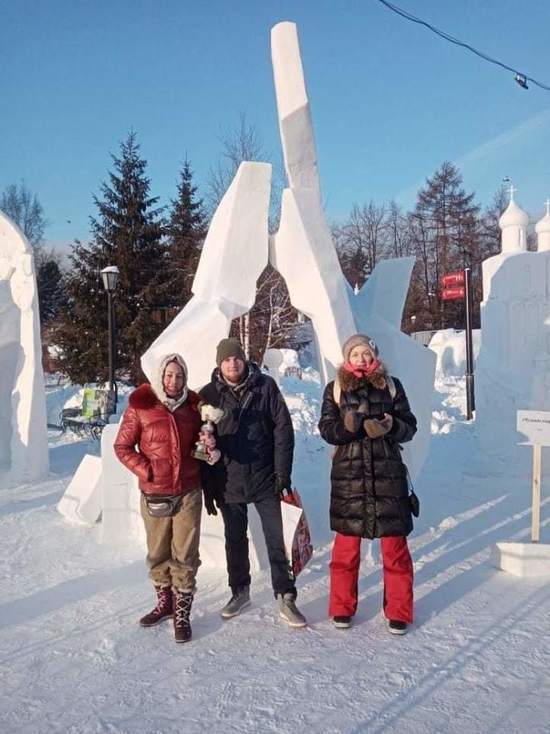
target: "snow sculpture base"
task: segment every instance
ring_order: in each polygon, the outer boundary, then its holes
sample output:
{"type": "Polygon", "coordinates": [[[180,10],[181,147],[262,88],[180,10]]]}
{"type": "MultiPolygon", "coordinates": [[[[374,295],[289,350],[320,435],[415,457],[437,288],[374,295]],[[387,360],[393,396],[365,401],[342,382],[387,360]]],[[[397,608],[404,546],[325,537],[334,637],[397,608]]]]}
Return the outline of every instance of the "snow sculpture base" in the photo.
{"type": "Polygon", "coordinates": [[[495,543],[492,551],[490,561],[494,566],[515,576],[525,578],[544,576],[550,576],[550,544],[507,542],[495,543]]]}
{"type": "Polygon", "coordinates": [[[102,508],[101,483],[102,473],[102,463],[101,458],[90,455],[85,455],[59,503],[57,509],[63,517],[71,522],[83,525],[94,525],[99,518],[102,508]]]}

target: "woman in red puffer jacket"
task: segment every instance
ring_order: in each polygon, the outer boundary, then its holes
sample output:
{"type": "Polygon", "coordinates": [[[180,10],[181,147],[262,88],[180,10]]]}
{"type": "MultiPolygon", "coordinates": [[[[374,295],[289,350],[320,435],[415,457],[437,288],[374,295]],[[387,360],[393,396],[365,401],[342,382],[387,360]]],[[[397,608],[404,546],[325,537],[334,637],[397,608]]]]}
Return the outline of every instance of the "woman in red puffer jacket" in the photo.
{"type": "Polygon", "coordinates": [[[186,642],[191,638],[190,615],[197,571],[200,564],[199,545],[202,496],[200,462],[192,456],[201,428],[201,398],[187,387],[187,366],[179,354],[170,354],[161,359],[156,382],[141,385],[130,395],[128,407],[124,414],[114,447],[115,453],[119,460],[138,477],[141,493],[141,513],[144,521],[147,541],[149,573],[157,594],[157,606],[140,620],[141,626],[150,627],[169,617],[174,617],[175,637],[177,642],[186,642]]]}

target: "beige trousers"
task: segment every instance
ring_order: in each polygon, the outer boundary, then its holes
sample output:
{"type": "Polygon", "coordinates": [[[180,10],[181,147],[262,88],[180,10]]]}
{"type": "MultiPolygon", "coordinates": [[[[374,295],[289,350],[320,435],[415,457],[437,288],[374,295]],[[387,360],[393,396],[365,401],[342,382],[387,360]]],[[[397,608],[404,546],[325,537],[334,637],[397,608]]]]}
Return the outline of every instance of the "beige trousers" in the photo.
{"type": "Polygon", "coordinates": [[[145,526],[147,545],[147,563],[149,567],[149,576],[155,586],[166,587],[171,586],[182,591],[191,592],[195,591],[195,579],[200,562],[199,551],[200,529],[202,506],[202,489],[198,488],[184,495],[179,511],[173,517],[161,518],[152,517],[148,514],[145,498],[141,496],[141,513],[145,526]]]}

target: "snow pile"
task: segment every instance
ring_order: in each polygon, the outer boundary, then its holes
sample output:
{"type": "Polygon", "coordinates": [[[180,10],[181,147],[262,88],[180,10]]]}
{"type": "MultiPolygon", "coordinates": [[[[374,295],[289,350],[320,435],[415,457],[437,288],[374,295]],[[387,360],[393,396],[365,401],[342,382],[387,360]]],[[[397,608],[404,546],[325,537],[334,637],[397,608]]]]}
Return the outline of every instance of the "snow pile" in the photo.
{"type": "MultiPolygon", "coordinates": [[[[436,381],[448,377],[463,377],[466,371],[466,355],[465,332],[452,329],[444,329],[436,332],[430,341],[429,345],[429,349],[435,352],[437,358],[436,365],[436,381]]],[[[478,329],[474,329],[472,334],[474,365],[479,353],[481,341],[481,331],[478,329]]]]}

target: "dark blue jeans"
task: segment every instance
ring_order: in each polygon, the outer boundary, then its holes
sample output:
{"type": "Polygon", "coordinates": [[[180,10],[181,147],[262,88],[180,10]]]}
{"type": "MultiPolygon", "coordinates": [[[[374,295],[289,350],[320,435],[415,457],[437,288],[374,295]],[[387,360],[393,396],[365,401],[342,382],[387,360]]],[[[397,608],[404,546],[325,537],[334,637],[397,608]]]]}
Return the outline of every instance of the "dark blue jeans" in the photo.
{"type": "MultiPolygon", "coordinates": [[[[284,545],[280,500],[274,495],[253,503],[260,517],[270,565],[274,595],[290,593],[296,596],[295,578],[286,556],[284,545]]],[[[247,531],[248,525],[248,508],[246,503],[227,503],[221,509],[224,524],[226,557],[229,585],[234,590],[243,586],[249,586],[251,582],[247,531]]]]}

